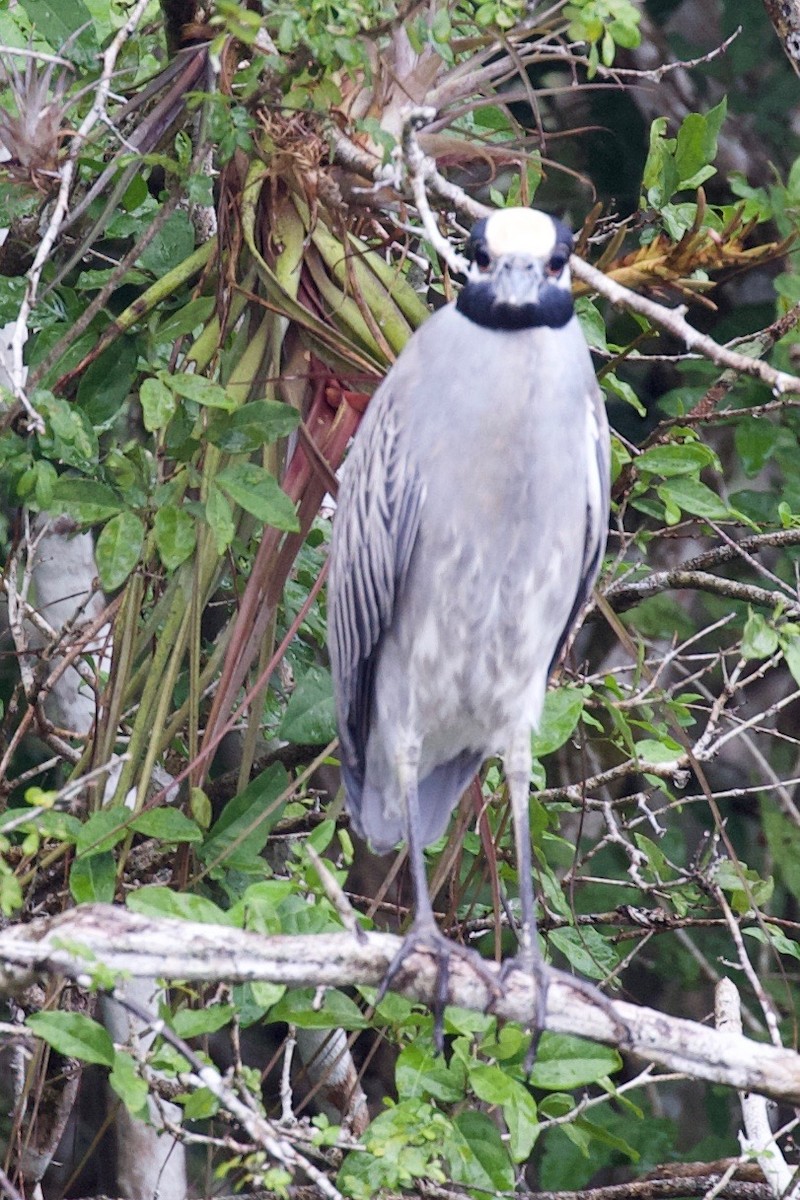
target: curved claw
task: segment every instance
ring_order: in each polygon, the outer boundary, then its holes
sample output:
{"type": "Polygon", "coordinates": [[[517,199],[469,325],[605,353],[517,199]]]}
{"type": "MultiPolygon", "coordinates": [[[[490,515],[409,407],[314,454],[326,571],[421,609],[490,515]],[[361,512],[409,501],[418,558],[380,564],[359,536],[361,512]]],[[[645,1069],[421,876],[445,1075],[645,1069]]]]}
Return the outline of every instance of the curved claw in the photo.
{"type": "Polygon", "coordinates": [[[525,1069],[527,1076],[531,1074],[542,1034],[545,1030],[548,986],[554,980],[560,980],[590,1003],[601,1009],[609,1018],[618,1030],[620,1046],[627,1047],[632,1045],[629,1031],[615,1010],[613,1002],[594,985],[580,978],[548,965],[538,953],[534,958],[521,954],[503,962],[501,969],[500,978],[504,984],[510,970],[521,970],[532,976],[535,990],[535,1008],[533,1020],[529,1028],[532,1039],[525,1056],[525,1069]]]}
{"type": "Polygon", "coordinates": [[[496,975],[477,952],[449,940],[437,927],[426,922],[415,922],[404,938],[400,948],[388,967],[377,993],[375,1003],[379,1004],[403,968],[407,957],[418,951],[428,951],[435,959],[437,969],[433,1000],[431,1008],[434,1018],[434,1043],[437,1053],[442,1053],[444,1048],[443,1016],[446,1005],[450,1002],[450,959],[454,956],[466,961],[479,972],[487,987],[495,994],[500,994],[496,975]]]}

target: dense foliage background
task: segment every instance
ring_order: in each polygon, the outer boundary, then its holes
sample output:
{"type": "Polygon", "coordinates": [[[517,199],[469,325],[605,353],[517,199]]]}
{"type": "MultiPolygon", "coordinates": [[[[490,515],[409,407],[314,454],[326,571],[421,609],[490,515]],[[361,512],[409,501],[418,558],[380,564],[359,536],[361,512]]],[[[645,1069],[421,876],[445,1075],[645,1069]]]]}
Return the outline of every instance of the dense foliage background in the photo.
{"type": "MultiPolygon", "coordinates": [[[[800,295],[793,239],[800,196],[798,93],[790,32],[755,0],[583,0],[539,6],[512,0],[196,2],[192,0],[1,0],[1,205],[8,232],[0,251],[0,320],[6,323],[0,444],[5,611],[0,718],[0,907],[12,926],[94,902],[268,933],[340,929],[342,909],[320,877],[318,853],[369,927],[400,929],[409,914],[404,855],[377,860],[352,839],[338,798],[337,745],[325,644],[324,574],[336,470],[371,392],[413,329],[459,287],[430,244],[407,186],[400,143],[407,106],[428,103],[438,114],[418,137],[453,191],[430,191],[442,232],[458,244],[468,227],[466,198],[497,206],[532,202],[565,218],[579,234],[579,253],[635,292],[687,310],[696,328],[794,375],[800,295]]],[[[740,985],[746,1034],[795,1045],[800,887],[800,740],[800,464],[798,400],[696,355],[638,314],[575,285],[615,434],[612,533],[598,598],[553,683],[536,746],[531,828],[537,857],[543,946],[552,961],[620,997],[703,1022],[713,1013],[714,983],[727,973],[740,985]]],[[[0,1030],[4,1194],[178,1196],[207,1195],[253,1187],[284,1196],[293,1176],[317,1194],[483,1195],[631,1182],[658,1168],[674,1195],[703,1194],[739,1151],[736,1093],[647,1069],[618,1050],[545,1033],[530,1080],[523,1069],[528,1033],[488,1015],[448,1009],[446,1057],[434,1057],[428,1009],[392,993],[374,1010],[371,989],[291,990],[263,983],[143,991],[173,1034],[142,1039],[146,1018],[122,1026],[95,990],[110,985],[97,964],[91,989],[51,979],[6,1002],[0,1030]],[[178,1038],[231,1074],[228,1082],[320,1174],[310,1180],[207,1087],[188,1086],[178,1038]]],[[[491,764],[428,859],[442,927],[490,957],[512,953],[515,876],[503,775],[491,764]]]]}

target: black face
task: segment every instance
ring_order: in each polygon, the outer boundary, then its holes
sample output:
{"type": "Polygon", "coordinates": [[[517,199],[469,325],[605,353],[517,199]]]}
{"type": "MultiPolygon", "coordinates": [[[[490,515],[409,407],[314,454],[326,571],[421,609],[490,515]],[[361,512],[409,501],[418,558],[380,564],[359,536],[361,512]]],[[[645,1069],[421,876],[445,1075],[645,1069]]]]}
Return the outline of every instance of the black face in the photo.
{"type": "Polygon", "coordinates": [[[573,249],[573,238],[567,227],[559,220],[552,218],[556,236],[556,243],[548,260],[541,265],[542,281],[532,301],[509,302],[500,295],[498,276],[509,264],[493,259],[486,237],[487,218],[480,221],[473,227],[466,248],[467,255],[486,279],[470,277],[458,298],[457,307],[462,314],[483,327],[511,331],[537,327],[562,328],[574,314],[570,287],[559,282],[573,249]]]}

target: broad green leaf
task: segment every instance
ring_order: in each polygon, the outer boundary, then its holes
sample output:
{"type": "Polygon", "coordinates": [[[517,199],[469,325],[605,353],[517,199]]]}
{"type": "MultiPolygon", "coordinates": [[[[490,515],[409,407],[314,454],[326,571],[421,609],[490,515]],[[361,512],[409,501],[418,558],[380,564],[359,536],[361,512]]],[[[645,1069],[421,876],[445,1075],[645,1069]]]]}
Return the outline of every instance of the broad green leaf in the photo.
{"type": "Polygon", "coordinates": [[[325,745],[336,736],[336,721],[332,679],[329,671],[320,667],[310,667],[302,677],[291,696],[278,731],[279,736],[295,744],[325,745]]]}
{"type": "Polygon", "coordinates": [[[149,432],[155,432],[166,427],[177,409],[177,401],[175,392],[166,386],[160,379],[150,378],[144,380],[140,388],[139,396],[145,428],[149,432]]]}
{"type": "Polygon", "coordinates": [[[176,340],[180,336],[191,333],[197,328],[205,324],[214,311],[216,301],[212,295],[208,297],[198,297],[190,301],[179,309],[169,313],[157,328],[155,336],[158,342],[167,342],[176,340]]]}
{"type": "Polygon", "coordinates": [[[640,762],[658,764],[672,762],[682,756],[685,752],[682,746],[671,738],[664,738],[663,740],[649,739],[643,739],[635,743],[636,756],[640,762]]]}
{"type": "Polygon", "coordinates": [[[79,524],[92,524],[103,521],[120,513],[124,508],[124,502],[115,490],[103,484],[70,476],[60,476],[54,484],[52,500],[54,507],[74,518],[79,524]]]}
{"type": "Polygon", "coordinates": [[[161,278],[191,255],[194,250],[195,235],[193,227],[187,213],[179,211],[171,214],[149,244],[142,252],[137,261],[137,265],[150,272],[157,278],[161,278]]]}
{"type": "Polygon", "coordinates": [[[233,540],[235,533],[235,526],[232,510],[228,501],[219,489],[212,482],[207,498],[205,508],[205,517],[213,533],[215,546],[218,555],[222,555],[233,540]]]}
{"type": "Polygon", "coordinates": [[[287,801],[285,794],[289,789],[289,777],[281,763],[273,763],[226,804],[218,820],[212,825],[200,852],[203,862],[210,863],[228,860],[232,854],[247,857],[260,854],[274,825],[279,819],[287,801]],[[283,795],[284,799],[278,804],[278,798],[283,795]]]}
{"type": "Polygon", "coordinates": [[[88,367],[81,377],[77,392],[77,403],[92,424],[97,427],[107,427],[116,417],[133,386],[136,377],[139,349],[136,337],[119,338],[88,367]]]}
{"type": "Polygon", "coordinates": [[[26,1023],[36,1036],[45,1041],[60,1054],[86,1062],[112,1066],[114,1061],[115,1053],[112,1041],[106,1030],[96,1021],[79,1012],[36,1012],[27,1017],[26,1023]]]}
{"type": "Polygon", "coordinates": [[[97,51],[97,44],[90,12],[81,0],[20,0],[20,5],[27,14],[38,33],[56,52],[66,53],[71,49],[73,58],[88,63],[97,51]]]}
{"type": "Polygon", "coordinates": [[[201,896],[185,893],[178,893],[166,887],[152,885],[140,888],[126,896],[126,905],[134,911],[149,915],[169,917],[213,925],[227,925],[231,924],[227,914],[211,901],[201,896]]]}
{"type": "Polygon", "coordinates": [[[175,394],[205,407],[225,409],[232,409],[236,403],[227,394],[224,388],[219,384],[209,380],[203,376],[186,373],[168,375],[161,373],[161,379],[175,394]]]}
{"type": "Polygon", "coordinates": [[[767,923],[764,928],[758,927],[747,928],[742,931],[744,935],[752,938],[762,944],[771,945],[779,953],[800,960],[800,944],[792,940],[778,927],[767,923]]]}
{"type": "Polygon", "coordinates": [[[538,729],[532,737],[532,750],[534,757],[538,758],[553,752],[564,744],[575,730],[582,714],[588,692],[588,688],[567,685],[548,691],[538,729]]]}
{"type": "Polygon", "coordinates": [[[229,465],[216,475],[216,483],[234,502],[266,524],[282,530],[297,531],[299,526],[294,504],[278,484],[274,477],[264,468],[251,463],[229,465]]]}
{"type": "Polygon", "coordinates": [[[588,1085],[615,1073],[622,1065],[621,1057],[616,1050],[567,1035],[543,1033],[530,1081],[533,1086],[555,1091],[564,1091],[588,1085]]]}
{"type": "Polygon", "coordinates": [[[136,1062],[129,1053],[116,1049],[112,1069],[109,1075],[109,1082],[114,1091],[122,1100],[129,1112],[135,1117],[146,1118],[147,1114],[148,1084],[138,1073],[136,1062]]]}
{"type": "Polygon", "coordinates": [[[187,1120],[207,1120],[215,1115],[219,1109],[219,1101],[210,1089],[203,1087],[190,1092],[182,1101],[184,1115],[187,1120]]]}
{"type": "Polygon", "coordinates": [[[529,1157],[539,1133],[538,1113],[536,1102],[524,1084],[512,1080],[513,1085],[508,1098],[503,1107],[504,1118],[510,1135],[510,1149],[513,1160],[518,1163],[526,1161],[529,1157]]]}
{"type": "Polygon", "coordinates": [[[451,1169],[453,1182],[469,1187],[481,1189],[481,1193],[491,1195],[500,1192],[511,1192],[514,1187],[514,1172],[508,1150],[503,1143],[497,1127],[485,1113],[467,1110],[460,1113],[454,1120],[455,1129],[464,1141],[457,1140],[455,1136],[447,1140],[442,1147],[451,1169]]]}
{"type": "Polygon", "coordinates": [[[749,610],[743,633],[741,653],[745,659],[761,659],[770,657],[777,651],[779,643],[778,633],[759,612],[749,610]]]}
{"type": "Polygon", "coordinates": [[[661,475],[667,477],[696,474],[703,468],[717,464],[716,455],[706,446],[698,442],[688,442],[658,446],[645,451],[634,460],[638,471],[661,475]]]}
{"type": "Polygon", "coordinates": [[[700,184],[697,179],[698,173],[714,161],[717,151],[717,138],[726,115],[727,103],[724,97],[719,104],[706,114],[689,113],[682,122],[676,139],[675,160],[680,188],[696,187],[700,184]]]}
{"type": "Polygon", "coordinates": [[[588,927],[570,927],[551,931],[549,936],[553,945],[557,947],[573,967],[582,975],[595,979],[602,980],[613,974],[619,960],[618,956],[610,944],[595,930],[588,927]]]}
{"type": "Polygon", "coordinates": [[[369,1023],[362,1012],[353,1000],[343,992],[335,988],[326,989],[323,1005],[319,1008],[315,1007],[315,995],[312,989],[304,990],[295,989],[287,992],[284,996],[270,1011],[270,1021],[284,1021],[302,1028],[326,1029],[339,1027],[348,1030],[357,1030],[369,1027],[369,1023]]]}
{"type": "Polygon", "coordinates": [[[69,878],[70,892],[76,903],[113,903],[116,886],[116,864],[114,856],[109,850],[103,852],[76,856],[71,864],[69,878]]]}
{"type": "Polygon", "coordinates": [[[796,901],[800,904],[800,831],[778,808],[771,798],[761,800],[760,809],[762,827],[770,853],[782,880],[796,901]]]}
{"type": "Polygon", "coordinates": [[[657,493],[664,503],[671,503],[684,512],[713,520],[723,520],[731,517],[731,511],[718,495],[696,478],[689,476],[675,478],[657,488],[657,493]]]}
{"type": "Polygon", "coordinates": [[[448,1062],[427,1043],[422,1041],[413,1041],[402,1050],[395,1067],[395,1082],[398,1094],[401,1098],[429,1097],[444,1103],[455,1103],[461,1101],[465,1094],[465,1068],[460,1059],[454,1057],[448,1062]]]}
{"type": "Polygon", "coordinates": [[[170,1017],[169,1023],[175,1033],[183,1039],[189,1039],[213,1033],[230,1023],[236,1012],[235,1006],[230,1004],[212,1004],[204,1008],[198,1009],[180,1009],[170,1017]]]}
{"type": "Polygon", "coordinates": [[[128,831],[128,821],[131,815],[127,809],[119,807],[102,809],[92,814],[82,825],[76,844],[77,854],[82,855],[95,854],[110,850],[125,837],[128,831]]]}
{"type": "Polygon", "coordinates": [[[762,418],[741,418],[737,421],[734,436],[736,450],[746,475],[752,478],[760,472],[785,438],[785,431],[782,427],[762,418]]]}
{"type": "Polygon", "coordinates": [[[216,413],[208,423],[207,436],[211,443],[230,453],[250,453],[293,432],[299,423],[299,414],[290,405],[273,401],[258,401],[247,404],[231,413],[216,413]]]}
{"type": "Polygon", "coordinates": [[[197,824],[178,809],[170,808],[156,808],[140,814],[132,820],[131,827],[134,831],[167,842],[175,843],[182,842],[198,842],[202,840],[202,833],[197,824]]]}
{"type": "Polygon", "coordinates": [[[95,553],[99,577],[103,588],[114,591],[124,583],[139,561],[144,541],[144,524],[133,512],[121,512],[105,525],[97,541],[95,553]]]}
{"type": "Polygon", "coordinates": [[[796,636],[790,638],[786,638],[783,643],[783,650],[786,663],[793,678],[796,684],[800,685],[800,637],[796,636]]]}
{"type": "Polygon", "coordinates": [[[154,534],[157,548],[164,566],[169,570],[174,570],[184,562],[194,552],[197,537],[195,521],[186,510],[172,504],[164,504],[157,510],[154,521],[154,534]]]}

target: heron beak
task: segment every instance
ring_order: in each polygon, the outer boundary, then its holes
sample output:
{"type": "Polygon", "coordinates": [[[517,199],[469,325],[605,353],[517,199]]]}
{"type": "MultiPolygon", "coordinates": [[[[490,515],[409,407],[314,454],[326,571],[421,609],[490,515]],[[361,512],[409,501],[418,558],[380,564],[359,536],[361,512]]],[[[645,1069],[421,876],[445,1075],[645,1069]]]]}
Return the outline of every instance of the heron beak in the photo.
{"type": "Polygon", "coordinates": [[[496,301],[515,306],[534,305],[538,303],[540,293],[545,277],[542,263],[538,259],[522,256],[508,256],[499,260],[492,277],[492,286],[496,301]]]}

